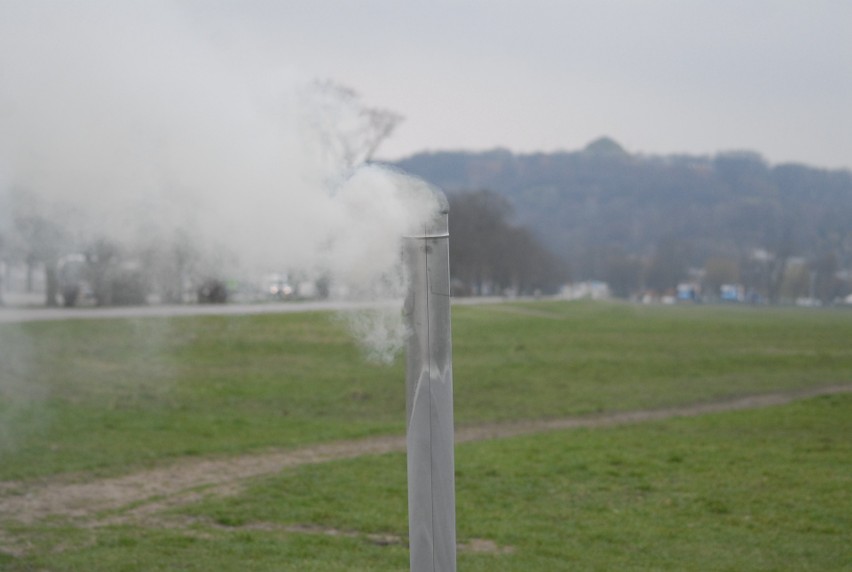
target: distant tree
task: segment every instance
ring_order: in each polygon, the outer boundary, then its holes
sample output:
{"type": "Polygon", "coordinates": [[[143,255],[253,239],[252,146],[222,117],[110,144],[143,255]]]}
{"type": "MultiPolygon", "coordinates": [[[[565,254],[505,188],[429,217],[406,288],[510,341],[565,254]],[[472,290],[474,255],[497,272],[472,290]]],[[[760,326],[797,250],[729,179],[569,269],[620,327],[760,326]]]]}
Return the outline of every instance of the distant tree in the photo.
{"type": "Polygon", "coordinates": [[[27,290],[31,292],[33,283],[33,270],[39,262],[44,266],[46,290],[46,305],[52,307],[58,304],[57,296],[59,292],[58,273],[59,258],[68,247],[68,233],[53,215],[49,213],[47,207],[34,193],[21,189],[16,189],[12,192],[11,205],[13,225],[18,249],[23,260],[27,266],[27,290]]]}
{"type": "Polygon", "coordinates": [[[608,158],[624,159],[629,158],[629,154],[625,151],[623,147],[610,137],[601,137],[591,142],[584,148],[583,153],[587,155],[608,158]]]}
{"type": "Polygon", "coordinates": [[[150,268],[143,267],[135,253],[111,239],[102,237],[92,242],[86,250],[85,255],[86,261],[85,276],[92,288],[96,304],[100,306],[131,305],[144,305],[149,290],[150,268]]]}
{"type": "Polygon", "coordinates": [[[824,252],[810,262],[809,267],[812,277],[813,292],[811,294],[817,298],[824,304],[829,304],[837,297],[841,295],[843,285],[841,280],[837,277],[838,269],[837,256],[832,252],[824,252]]]}
{"type": "Polygon", "coordinates": [[[643,263],[641,259],[636,256],[627,254],[623,249],[616,247],[610,249],[606,256],[603,278],[607,283],[614,296],[622,298],[628,298],[642,289],[643,263]]]}
{"type": "Polygon", "coordinates": [[[784,273],[779,288],[778,294],[776,301],[784,299],[788,301],[809,296],[811,281],[811,273],[806,264],[801,263],[799,264],[789,264],[785,266],[784,273]]]}
{"type": "Polygon", "coordinates": [[[667,237],[659,242],[655,252],[649,262],[645,279],[645,283],[648,288],[661,292],[674,288],[687,276],[688,247],[686,243],[673,237],[667,237]]]}
{"type": "MultiPolygon", "coordinates": [[[[577,279],[591,279],[620,274],[614,270],[630,262],[645,259],[650,280],[668,288],[672,278],[665,278],[666,257],[648,258],[666,238],[690,245],[683,265],[705,267],[710,259],[718,257],[740,261],[739,280],[750,290],[776,302],[789,259],[796,254],[813,262],[827,253],[834,253],[838,272],[852,271],[852,171],[828,170],[790,164],[771,166],[759,154],[748,152],[721,153],[715,156],[651,156],[630,154],[610,139],[603,138],[576,152],[517,154],[504,150],[477,152],[436,152],[419,154],[396,163],[402,168],[445,189],[489,188],[507,199],[519,224],[531,230],[540,243],[567,260],[577,279]],[[611,258],[610,253],[620,251],[623,256],[611,258]]],[[[823,281],[824,272],[818,271],[817,282],[823,281]]]]}
{"type": "Polygon", "coordinates": [[[740,188],[757,185],[766,189],[774,186],[769,177],[769,168],[765,160],[760,154],[749,151],[720,152],[714,159],[713,163],[718,177],[725,183],[734,188],[740,188]]]}
{"type": "Polygon", "coordinates": [[[113,291],[111,286],[112,278],[121,255],[119,246],[114,242],[104,237],[93,242],[86,252],[86,258],[88,265],[88,275],[97,305],[102,306],[112,305],[113,299],[113,291]]]}
{"type": "Polygon", "coordinates": [[[567,274],[564,264],[543,247],[528,229],[510,225],[506,230],[503,245],[503,256],[499,258],[496,267],[497,283],[519,294],[532,294],[538,292],[552,292],[566,280],[567,274]]]}
{"type": "Polygon", "coordinates": [[[489,190],[454,192],[448,195],[450,206],[450,262],[454,278],[468,293],[479,294],[510,289],[520,293],[553,289],[565,276],[564,266],[550,253],[542,247],[529,231],[511,223],[512,208],[505,198],[489,190]]]}
{"type": "Polygon", "coordinates": [[[511,207],[504,197],[486,190],[469,192],[449,193],[450,214],[449,219],[450,229],[451,267],[455,278],[468,286],[473,294],[482,294],[495,279],[500,260],[503,255],[503,248],[507,241],[506,232],[508,228],[507,218],[511,212],[511,207]]]}
{"type": "Polygon", "coordinates": [[[794,251],[794,235],[793,224],[792,219],[788,218],[781,223],[781,227],[775,235],[769,237],[769,240],[774,240],[775,247],[771,257],[767,261],[768,265],[766,271],[766,287],[768,298],[771,304],[778,303],[781,292],[781,287],[785,278],[787,269],[788,262],[794,251]]]}
{"type": "Polygon", "coordinates": [[[202,260],[202,253],[200,247],[187,232],[179,230],[168,236],[157,236],[139,249],[139,258],[150,277],[151,285],[154,291],[158,293],[163,302],[171,304],[179,304],[184,302],[185,288],[191,281],[201,279],[197,275],[197,268],[202,260]]]}
{"type": "Polygon", "coordinates": [[[704,291],[711,293],[715,296],[719,295],[720,287],[725,284],[739,284],[741,280],[739,263],[736,259],[723,256],[712,256],[706,260],[704,267],[704,274],[703,281],[704,291]]]}

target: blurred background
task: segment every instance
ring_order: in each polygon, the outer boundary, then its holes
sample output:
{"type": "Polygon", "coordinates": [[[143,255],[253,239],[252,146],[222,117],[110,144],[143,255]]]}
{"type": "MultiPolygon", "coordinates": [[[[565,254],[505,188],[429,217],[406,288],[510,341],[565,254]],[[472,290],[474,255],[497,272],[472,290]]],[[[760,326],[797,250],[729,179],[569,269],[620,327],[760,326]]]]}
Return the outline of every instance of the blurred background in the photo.
{"type": "MultiPolygon", "coordinates": [[[[2,0],[0,115],[0,292],[6,305],[92,305],[249,302],[352,296],[335,265],[345,232],[366,210],[340,198],[343,183],[366,164],[398,167],[449,192],[452,209],[454,292],[458,295],[614,297],[657,302],[793,303],[810,306],[850,303],[852,284],[852,42],[844,27],[852,18],[850,5],[829,0],[732,2],[525,1],[393,2],[387,0],[287,2],[206,0],[130,3],[2,0]]],[[[390,207],[374,220],[395,216],[390,207]]]]}

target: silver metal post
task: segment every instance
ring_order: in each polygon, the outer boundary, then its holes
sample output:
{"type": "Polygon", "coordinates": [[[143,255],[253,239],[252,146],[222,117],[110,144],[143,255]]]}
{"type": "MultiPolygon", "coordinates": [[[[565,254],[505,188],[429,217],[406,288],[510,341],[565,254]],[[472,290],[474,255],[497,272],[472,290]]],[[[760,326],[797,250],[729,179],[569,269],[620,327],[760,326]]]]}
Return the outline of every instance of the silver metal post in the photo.
{"type": "Polygon", "coordinates": [[[448,214],[446,199],[441,196],[441,213],[416,236],[405,237],[404,256],[410,284],[404,308],[410,331],[407,348],[407,443],[410,563],[412,572],[456,572],[456,549],[452,372],[448,214]]]}

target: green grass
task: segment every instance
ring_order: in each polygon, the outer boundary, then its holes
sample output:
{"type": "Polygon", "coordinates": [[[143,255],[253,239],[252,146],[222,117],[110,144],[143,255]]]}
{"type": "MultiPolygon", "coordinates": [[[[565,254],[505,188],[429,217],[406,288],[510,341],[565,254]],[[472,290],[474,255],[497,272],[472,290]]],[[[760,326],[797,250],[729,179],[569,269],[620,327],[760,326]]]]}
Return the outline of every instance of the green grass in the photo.
{"type": "MultiPolygon", "coordinates": [[[[852,520],[852,395],[819,398],[782,407],[606,429],[568,431],[459,446],[456,451],[459,540],[486,539],[509,552],[458,554],[461,570],[655,570],[690,571],[848,570],[852,555],[848,542],[852,520]]],[[[402,358],[389,366],[367,363],[339,321],[324,313],[284,315],[53,322],[0,325],[0,481],[60,476],[85,480],[195,456],[224,456],[338,439],[404,432],[405,391],[402,358]]],[[[543,302],[453,309],[456,422],[461,425],[657,407],[852,381],[852,312],[730,307],[644,307],[622,304],[543,302]]],[[[405,460],[401,453],[292,469],[257,480],[239,496],[207,500],[175,510],[149,525],[87,527],[58,517],[30,525],[0,522],[0,546],[5,535],[25,540],[26,555],[0,554],[2,571],[297,570],[407,570],[407,549],[402,543],[379,544],[369,534],[406,538],[405,460]],[[324,528],[338,535],[292,532],[292,525],[324,528]]]]}
{"type": "Polygon", "coordinates": [[[462,418],[479,420],[551,417],[590,412],[659,407],[736,395],[848,381],[852,378],[851,312],[805,312],[794,309],[766,309],[717,306],[699,307],[644,307],[624,304],[546,303],[517,307],[475,308],[454,323],[456,402],[462,418]]]}
{"type": "MultiPolygon", "coordinates": [[[[617,428],[567,431],[457,446],[458,540],[488,539],[507,553],[459,553],[459,569],[474,571],[633,570],[710,571],[844,571],[852,561],[852,440],[852,395],[817,398],[781,407],[678,419],[617,428]]],[[[249,489],[236,497],[208,500],[173,511],[171,515],[194,518],[185,528],[110,527],[93,530],[70,529],[58,523],[16,532],[29,534],[39,555],[24,558],[0,557],[4,570],[102,571],[197,570],[407,570],[407,550],[400,544],[379,545],[371,541],[368,532],[406,537],[405,462],[402,453],[297,468],[257,480],[249,489]],[[288,525],[324,527],[353,534],[346,536],[286,532],[288,525]]]]}
{"type": "MultiPolygon", "coordinates": [[[[370,364],[339,322],[322,312],[309,314],[49,322],[0,326],[0,481],[67,473],[117,473],[188,456],[223,455],[332,440],[404,431],[404,371],[401,357],[390,366],[370,364]]],[[[839,312],[719,307],[645,308],[630,304],[544,303],[455,308],[453,321],[456,420],[458,425],[669,406],[730,396],[848,382],[852,377],[852,312],[839,312]]]]}
{"type": "Polygon", "coordinates": [[[9,431],[0,478],[19,478],[66,471],[125,469],[179,456],[230,453],[403,430],[404,420],[397,412],[404,404],[404,394],[398,395],[400,365],[389,367],[366,363],[344,330],[326,314],[313,313],[289,316],[211,317],[167,320],[157,319],[81,321],[28,324],[14,331],[16,344],[25,348],[31,359],[18,365],[10,384],[19,394],[14,412],[18,424],[9,431]]]}

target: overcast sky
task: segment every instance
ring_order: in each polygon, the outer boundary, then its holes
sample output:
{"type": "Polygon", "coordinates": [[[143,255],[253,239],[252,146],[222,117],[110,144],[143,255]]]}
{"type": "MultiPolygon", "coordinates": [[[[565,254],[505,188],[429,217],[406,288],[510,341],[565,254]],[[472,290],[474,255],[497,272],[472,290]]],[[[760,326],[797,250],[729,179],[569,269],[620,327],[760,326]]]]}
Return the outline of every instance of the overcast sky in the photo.
{"type": "MultiPolygon", "coordinates": [[[[580,149],[598,136],[611,136],[632,152],[709,154],[725,150],[755,150],[774,163],[793,161],[828,167],[852,167],[852,2],[843,0],[431,0],[118,0],[109,5],[167,5],[163,18],[181,14],[186,27],[225,58],[294,80],[331,79],[357,90],[368,105],[387,108],[402,114],[406,120],[378,153],[389,160],[424,150],[490,149],[499,146],[522,152],[580,149]]],[[[0,0],[0,18],[17,11],[3,9],[32,2],[49,8],[73,3],[56,0],[0,0]]],[[[151,52],[160,58],[165,48],[151,52]]]]}
{"type": "Polygon", "coordinates": [[[183,3],[215,41],[232,48],[250,46],[273,64],[308,77],[331,78],[357,89],[369,104],[388,107],[406,116],[406,121],[380,153],[392,158],[422,150],[507,148],[523,152],[579,148],[598,136],[609,135],[635,153],[713,153],[720,150],[752,149],[774,162],[797,161],[830,167],[852,167],[852,3],[845,0],[456,0],[407,1],[403,0],[187,0],[183,3]]]}

